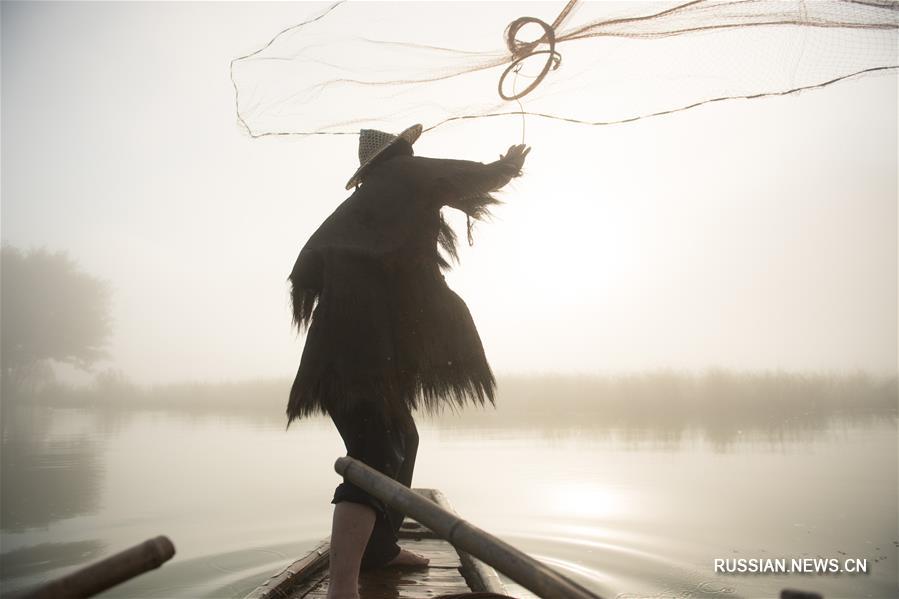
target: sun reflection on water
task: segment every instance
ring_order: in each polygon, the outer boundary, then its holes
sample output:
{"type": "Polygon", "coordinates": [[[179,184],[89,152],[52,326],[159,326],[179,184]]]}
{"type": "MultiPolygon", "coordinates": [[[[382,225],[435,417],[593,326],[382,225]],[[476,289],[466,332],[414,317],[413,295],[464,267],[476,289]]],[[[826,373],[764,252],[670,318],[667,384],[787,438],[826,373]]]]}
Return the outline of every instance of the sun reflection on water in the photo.
{"type": "Polygon", "coordinates": [[[570,481],[560,481],[555,485],[542,487],[538,492],[542,495],[540,503],[553,513],[563,517],[591,519],[604,518],[616,519],[628,513],[628,504],[622,492],[609,486],[585,481],[570,481]]]}

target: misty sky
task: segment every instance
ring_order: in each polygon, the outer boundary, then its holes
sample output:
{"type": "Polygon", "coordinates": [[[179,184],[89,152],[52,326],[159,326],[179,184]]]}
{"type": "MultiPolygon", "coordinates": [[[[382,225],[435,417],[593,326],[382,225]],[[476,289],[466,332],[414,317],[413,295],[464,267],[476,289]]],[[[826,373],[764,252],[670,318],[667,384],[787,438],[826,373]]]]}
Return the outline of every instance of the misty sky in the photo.
{"type": "MultiPolygon", "coordinates": [[[[534,146],[523,177],[506,188],[494,222],[477,226],[473,248],[463,248],[461,264],[446,279],[470,306],[492,365],[497,372],[616,372],[653,368],[700,369],[717,366],[739,369],[852,370],[892,373],[897,369],[897,81],[895,73],[862,78],[798,96],[717,104],[672,116],[604,129],[528,120],[526,142],[534,146]]],[[[139,382],[235,379],[258,376],[294,376],[303,341],[291,330],[286,278],[305,239],[347,195],[342,186],[358,165],[353,136],[252,140],[237,123],[228,61],[259,47],[275,33],[319,10],[310,4],[174,3],[2,3],[2,239],[16,246],[67,250],[83,269],[112,283],[114,330],[109,364],[139,382]]],[[[425,134],[415,146],[417,154],[491,161],[521,137],[520,121],[510,118],[464,124],[425,134]]]]}

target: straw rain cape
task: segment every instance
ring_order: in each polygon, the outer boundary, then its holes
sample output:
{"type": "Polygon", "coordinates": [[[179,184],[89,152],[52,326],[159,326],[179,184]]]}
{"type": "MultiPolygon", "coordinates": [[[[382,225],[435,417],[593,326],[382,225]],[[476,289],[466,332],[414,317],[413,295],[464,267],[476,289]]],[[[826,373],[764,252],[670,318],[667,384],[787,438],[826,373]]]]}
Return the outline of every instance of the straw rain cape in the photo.
{"type": "Polygon", "coordinates": [[[448,403],[462,407],[468,401],[481,405],[494,400],[495,381],[470,312],[463,300],[448,287],[440,270],[450,266],[438,250],[438,245],[455,259],[455,234],[440,214],[442,206],[454,207],[479,220],[497,200],[490,194],[519,174],[517,167],[502,159],[489,163],[401,155],[378,164],[367,176],[364,183],[329,216],[303,247],[289,276],[294,325],[309,330],[288,404],[288,426],[294,419],[331,410],[351,410],[363,402],[377,402],[386,416],[418,407],[433,411],[448,403]]]}

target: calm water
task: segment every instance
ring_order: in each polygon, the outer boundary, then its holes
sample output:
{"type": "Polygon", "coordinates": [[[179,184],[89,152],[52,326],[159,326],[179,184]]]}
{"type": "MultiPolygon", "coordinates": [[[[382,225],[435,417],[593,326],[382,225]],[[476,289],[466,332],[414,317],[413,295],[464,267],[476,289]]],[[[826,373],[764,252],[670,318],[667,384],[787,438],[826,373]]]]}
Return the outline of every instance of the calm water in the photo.
{"type": "MultiPolygon", "coordinates": [[[[463,516],[608,597],[772,597],[785,587],[820,591],[828,598],[899,597],[897,578],[897,427],[894,415],[870,418],[834,419],[810,429],[734,432],[725,443],[703,430],[659,431],[533,426],[498,427],[420,420],[421,444],[414,485],[440,488],[463,516]],[[714,558],[796,558],[813,556],[868,559],[868,574],[715,574],[714,558]]],[[[3,472],[2,589],[6,593],[58,575],[158,534],[167,534],[178,549],[171,563],[104,594],[109,597],[241,597],[279,567],[294,559],[330,533],[331,493],[339,480],[331,467],[344,448],[329,421],[307,421],[285,433],[282,421],[145,411],[131,413],[21,407],[4,414],[3,472]]]]}

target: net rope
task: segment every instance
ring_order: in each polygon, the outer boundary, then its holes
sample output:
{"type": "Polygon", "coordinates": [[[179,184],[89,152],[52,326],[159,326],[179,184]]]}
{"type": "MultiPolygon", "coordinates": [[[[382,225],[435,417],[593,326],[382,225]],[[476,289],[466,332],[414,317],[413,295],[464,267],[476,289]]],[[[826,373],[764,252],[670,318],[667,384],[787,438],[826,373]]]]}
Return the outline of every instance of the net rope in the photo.
{"type": "Polygon", "coordinates": [[[884,0],[692,0],[688,2],[584,2],[572,0],[559,9],[559,3],[372,3],[338,2],[315,15],[281,31],[261,47],[230,62],[237,119],[251,137],[290,135],[357,135],[360,127],[396,131],[420,121],[427,131],[452,123],[484,118],[517,117],[532,117],[590,126],[623,124],[694,109],[711,103],[790,95],[865,76],[895,74],[899,66],[899,2],[884,0]],[[532,15],[520,16],[525,8],[530,13],[558,14],[549,22],[532,15]]]}

